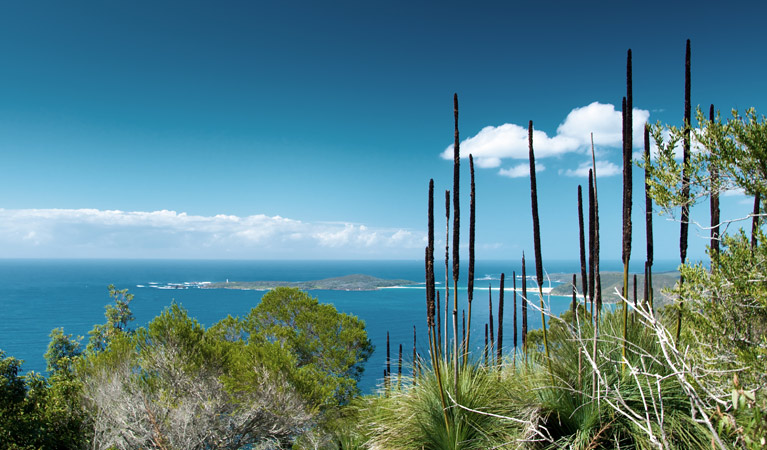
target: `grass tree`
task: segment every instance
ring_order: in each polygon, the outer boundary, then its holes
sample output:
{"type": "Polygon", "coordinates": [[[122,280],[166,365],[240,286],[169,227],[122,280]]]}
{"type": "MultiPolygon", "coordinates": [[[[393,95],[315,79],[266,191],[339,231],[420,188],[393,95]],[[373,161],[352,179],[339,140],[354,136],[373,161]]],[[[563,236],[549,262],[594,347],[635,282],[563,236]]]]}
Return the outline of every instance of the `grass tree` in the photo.
{"type": "MultiPolygon", "coordinates": [[[[680,256],[681,264],[685,264],[687,257],[689,219],[690,177],[691,117],[691,88],[690,69],[691,65],[690,46],[690,40],[688,39],[686,44],[685,65],[685,87],[684,110],[683,154],[682,179],[682,197],[680,233],[680,256]]],[[[681,298],[677,314],[676,339],[678,341],[680,337],[682,320],[682,300],[681,298]]],[[[684,284],[684,277],[680,276],[680,285],[684,284]]]]}
{"type": "Polygon", "coordinates": [[[623,100],[623,206],[622,210],[623,220],[622,252],[623,272],[623,296],[624,300],[623,311],[624,338],[622,354],[625,360],[626,353],[628,326],[628,305],[627,301],[629,297],[629,279],[628,275],[631,250],[632,230],[631,212],[632,208],[632,166],[632,135],[633,129],[632,125],[633,117],[632,110],[633,106],[632,91],[632,59],[631,50],[629,49],[627,55],[626,77],[627,93],[623,100]]]}
{"type": "MultiPolygon", "coordinates": [[[[620,312],[607,307],[602,315],[599,269],[599,216],[596,168],[592,137],[592,168],[589,172],[589,241],[586,247],[582,188],[577,191],[585,315],[580,315],[577,299],[577,274],[573,275],[573,325],[552,319],[547,329],[542,286],[543,279],[532,122],[528,126],[531,194],[537,282],[542,316],[542,349],[528,352],[526,255],[522,253],[522,340],[526,364],[494,367],[493,352],[501,360],[504,280],[501,274],[496,347],[494,352],[492,288],[488,292],[489,320],[485,327],[485,359],[467,357],[472,305],[459,333],[457,319],[457,285],[458,173],[454,172],[453,288],[453,360],[440,358],[434,320],[433,234],[431,230],[426,254],[427,324],[430,330],[431,369],[424,369],[418,383],[386,397],[368,397],[361,401],[372,403],[368,447],[377,448],[425,449],[518,448],[554,449],[641,448],[695,449],[724,448],[712,423],[710,407],[694,392],[701,379],[686,363],[687,352],[676,348],[673,335],[652,311],[637,306],[637,274],[634,278],[635,323],[643,326],[627,326],[628,303],[620,312]],[[592,320],[577,320],[586,316],[586,298],[592,301],[592,320]],[[588,274],[585,266],[588,247],[588,274]]],[[[631,51],[627,60],[627,93],[623,108],[624,166],[624,192],[623,227],[624,299],[630,299],[628,273],[631,239],[631,154],[632,144],[631,51]]],[[[458,165],[457,97],[454,97],[456,122],[455,169],[458,165]]],[[[516,348],[516,273],[514,273],[514,344],[516,348]]],[[[649,238],[646,271],[652,266],[652,244],[649,238]]],[[[473,210],[470,243],[473,249],[473,210]]],[[[473,287],[473,272],[470,268],[469,285],[473,287]]],[[[652,203],[646,202],[648,214],[652,212],[652,203]]],[[[474,267],[472,254],[468,267],[474,267]]],[[[652,226],[648,220],[648,237],[652,226]]],[[[468,158],[473,170],[473,157],[468,158]]]]}
{"type": "Polygon", "coordinates": [[[489,345],[489,349],[491,355],[493,353],[494,345],[494,329],[493,316],[492,293],[492,287],[489,283],[488,296],[488,302],[489,307],[488,311],[489,317],[489,339],[490,337],[489,345]]]}
{"type": "Polygon", "coordinates": [[[399,344],[398,370],[398,376],[397,381],[398,391],[401,390],[402,386],[402,377],[403,355],[403,351],[402,344],[399,344]]]}
{"type": "MultiPolygon", "coordinates": [[[[589,245],[589,271],[590,275],[589,286],[591,301],[591,308],[594,331],[593,332],[592,352],[591,357],[595,362],[597,355],[597,345],[599,332],[600,308],[599,300],[597,297],[599,291],[598,286],[598,244],[596,195],[594,175],[593,169],[589,169],[588,189],[589,193],[589,234],[590,238],[589,245]]],[[[592,381],[592,394],[596,394],[597,375],[593,372],[592,381]]]]}
{"type": "MultiPolygon", "coordinates": [[[[436,330],[435,335],[436,335],[436,339],[437,353],[441,355],[442,350],[441,333],[441,311],[440,292],[435,288],[436,297],[435,316],[436,325],[435,326],[436,330]]],[[[433,252],[432,254],[432,260],[433,258],[433,252]]]]}
{"type": "Polygon", "coordinates": [[[543,284],[543,270],[539,219],[537,195],[537,188],[535,168],[535,161],[533,145],[533,123],[531,119],[528,125],[528,133],[529,155],[532,215],[535,258],[536,278],[538,289],[541,314],[544,347],[548,365],[551,365],[546,323],[545,316],[545,309],[542,290],[543,284]]]}
{"type": "Polygon", "coordinates": [[[517,300],[516,277],[516,272],[514,271],[512,272],[513,304],[513,337],[514,357],[513,361],[516,362],[516,354],[518,349],[518,345],[517,312],[517,300]]]}
{"type": "Polygon", "coordinates": [[[429,341],[429,348],[431,356],[431,365],[438,383],[440,398],[444,411],[443,417],[446,428],[449,428],[449,420],[447,414],[447,403],[442,382],[442,375],[440,370],[441,364],[441,360],[437,334],[435,324],[435,316],[438,312],[435,303],[435,294],[436,288],[435,284],[434,261],[434,183],[432,178],[429,184],[427,224],[428,222],[427,245],[425,252],[426,278],[427,325],[429,341]]]}
{"type": "Polygon", "coordinates": [[[593,137],[593,133],[591,133],[591,148],[592,158],[593,180],[593,194],[594,216],[594,260],[595,284],[594,289],[597,308],[597,315],[601,313],[602,303],[601,275],[600,270],[600,233],[599,208],[597,182],[597,175],[594,144],[593,137]]]}
{"type": "MultiPolygon", "coordinates": [[[[497,357],[497,363],[500,368],[502,355],[503,329],[504,298],[505,286],[505,274],[501,272],[500,287],[498,307],[498,312],[497,341],[496,349],[497,357]]],[[[516,319],[516,312],[514,316],[516,319]]],[[[516,304],[515,307],[516,310],[516,304]]]]}
{"type": "Polygon", "coordinates": [[[595,201],[593,172],[590,168],[588,179],[589,213],[589,270],[588,293],[591,303],[591,311],[592,317],[596,320],[599,311],[595,309],[596,267],[595,261],[596,245],[596,238],[595,201]]]}
{"type": "MultiPolygon", "coordinates": [[[[653,204],[649,186],[649,171],[645,169],[645,216],[646,238],[645,289],[645,301],[651,309],[653,305],[652,277],[653,253],[653,204]]],[[[650,151],[649,124],[645,124],[644,131],[644,155],[645,161],[650,161],[650,151]]]]}
{"type": "Polygon", "coordinates": [[[454,93],[454,160],[453,183],[453,236],[452,267],[453,289],[453,333],[454,337],[453,344],[453,366],[455,385],[456,391],[458,386],[459,348],[458,317],[457,287],[459,276],[459,255],[460,233],[460,202],[459,195],[460,173],[460,161],[458,117],[458,96],[454,93]]]}
{"type": "Polygon", "coordinates": [[[467,332],[465,336],[464,349],[464,359],[463,363],[465,364],[468,357],[470,336],[471,332],[472,305],[474,286],[475,245],[475,183],[473,157],[470,153],[469,157],[470,173],[470,208],[469,231],[469,258],[468,269],[467,292],[468,303],[467,332]]]}
{"type": "Polygon", "coordinates": [[[588,286],[587,264],[586,255],[585,236],[582,191],[582,186],[578,184],[577,193],[578,220],[579,222],[579,243],[580,257],[581,279],[581,288],[584,298],[584,306],[587,298],[588,286]]]}
{"type": "Polygon", "coordinates": [[[525,255],[523,251],[522,258],[522,318],[521,322],[522,332],[522,343],[523,353],[527,358],[527,350],[528,352],[527,344],[528,322],[527,312],[528,306],[527,286],[526,265],[525,255]]]}
{"type": "MultiPolygon", "coordinates": [[[[440,359],[438,333],[434,320],[435,308],[433,221],[430,210],[429,244],[426,249],[427,324],[430,338],[431,368],[425,367],[417,382],[386,397],[368,397],[361,401],[371,403],[367,445],[371,448],[431,449],[512,448],[558,449],[639,448],[697,449],[724,448],[711,421],[710,408],[694,391],[701,380],[686,363],[687,353],[675,347],[674,334],[650,310],[637,306],[638,276],[634,275],[635,326],[627,326],[628,303],[622,310],[602,309],[599,270],[599,216],[596,166],[592,140],[592,168],[589,172],[588,199],[588,243],[586,247],[582,190],[579,186],[578,202],[582,288],[584,295],[583,316],[577,298],[577,273],[573,277],[573,323],[551,320],[547,328],[543,292],[543,278],[532,121],[528,128],[532,212],[537,284],[542,316],[542,348],[527,343],[540,343],[531,336],[528,342],[526,260],[522,253],[522,339],[526,364],[494,367],[502,355],[504,274],[501,278],[496,347],[491,286],[488,290],[488,322],[485,326],[484,358],[468,358],[472,292],[468,293],[468,323],[464,315],[463,329],[459,331],[457,318],[458,228],[458,164],[457,97],[454,97],[456,128],[454,187],[453,272],[453,352],[440,359]],[[592,320],[578,320],[587,317],[586,300],[592,301],[592,320]],[[585,263],[588,248],[588,271],[585,263]]],[[[628,273],[631,245],[631,137],[632,133],[631,52],[627,60],[627,93],[623,108],[624,168],[623,250],[624,299],[630,299],[628,273]]],[[[472,175],[469,290],[473,289],[473,224],[474,220],[473,158],[469,156],[472,175]]],[[[514,272],[514,341],[516,348],[516,276],[514,272]]],[[[652,266],[652,244],[649,238],[646,271],[652,266]]],[[[653,203],[646,202],[646,210],[651,213],[653,203]]],[[[652,226],[648,220],[648,237],[652,226]]]]}
{"type": "Polygon", "coordinates": [[[449,258],[450,232],[450,190],[445,190],[445,197],[446,228],[445,245],[445,298],[444,321],[443,352],[446,362],[449,354],[448,349],[448,315],[450,294],[449,273],[450,275],[449,258]]]}

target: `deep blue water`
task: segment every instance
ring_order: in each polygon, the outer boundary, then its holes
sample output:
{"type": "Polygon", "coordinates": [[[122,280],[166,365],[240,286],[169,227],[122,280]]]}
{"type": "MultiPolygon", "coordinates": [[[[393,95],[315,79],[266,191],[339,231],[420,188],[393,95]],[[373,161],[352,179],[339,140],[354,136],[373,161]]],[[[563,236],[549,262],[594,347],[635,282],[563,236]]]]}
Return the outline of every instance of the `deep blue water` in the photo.
{"type": "MultiPolygon", "coordinates": [[[[8,356],[24,359],[24,370],[45,371],[43,355],[47,348],[49,332],[54,328],[63,327],[66,334],[85,337],[95,324],[104,322],[104,307],[110,302],[107,286],[113,283],[118,289],[128,288],[136,297],[130,305],[135,317],[134,327],[143,326],[175,300],[206,328],[228,315],[244,315],[259,302],[263,292],[258,291],[152,288],[150,282],[159,284],[233,280],[241,281],[270,280],[303,281],[361,273],[383,278],[424,281],[424,261],[254,261],[122,260],[0,260],[0,349],[8,356]]],[[[383,374],[386,349],[386,332],[390,333],[392,361],[396,361],[399,344],[403,345],[404,358],[408,365],[412,358],[414,324],[417,331],[417,348],[422,355],[426,354],[425,289],[418,287],[394,288],[371,291],[337,291],[315,290],[308,292],[322,302],[333,304],[339,311],[357,316],[366,322],[367,332],[376,349],[368,363],[361,384],[362,392],[372,392],[383,374]]],[[[477,263],[475,273],[475,300],[472,307],[472,343],[484,344],[484,326],[488,318],[488,283],[493,285],[494,316],[496,321],[500,272],[506,272],[506,289],[511,287],[511,272],[516,269],[518,277],[522,269],[518,262],[490,261],[477,263]]],[[[513,343],[512,292],[506,291],[504,318],[504,351],[510,351],[513,343]]],[[[546,270],[551,273],[580,271],[577,263],[560,261],[548,264],[546,270]]],[[[547,299],[552,313],[558,314],[568,307],[571,298],[551,296],[547,299]]],[[[462,273],[459,283],[459,308],[466,308],[466,273],[462,273]]],[[[437,264],[436,275],[439,290],[444,290],[444,267],[437,264]]],[[[540,327],[540,314],[530,310],[529,325],[531,329],[540,327]]],[[[602,262],[603,270],[619,270],[619,266],[612,267],[602,262]]],[[[517,300],[518,313],[521,318],[521,301],[517,300]]],[[[534,274],[534,266],[530,266],[527,275],[534,274]]],[[[664,270],[674,269],[670,262],[664,270]]]]}

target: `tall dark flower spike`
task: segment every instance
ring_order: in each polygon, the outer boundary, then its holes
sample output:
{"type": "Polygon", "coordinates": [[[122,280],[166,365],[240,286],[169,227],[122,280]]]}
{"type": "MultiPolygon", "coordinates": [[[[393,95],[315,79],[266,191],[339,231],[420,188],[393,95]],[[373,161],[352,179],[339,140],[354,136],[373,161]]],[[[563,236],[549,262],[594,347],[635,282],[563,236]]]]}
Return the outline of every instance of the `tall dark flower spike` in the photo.
{"type": "Polygon", "coordinates": [[[540,230],[538,209],[536,176],[535,169],[535,161],[533,145],[533,123],[531,119],[528,126],[529,159],[530,167],[531,200],[532,210],[533,232],[535,255],[536,277],[538,288],[540,304],[544,347],[550,374],[552,374],[545,316],[545,311],[542,292],[543,278],[540,230]]]}

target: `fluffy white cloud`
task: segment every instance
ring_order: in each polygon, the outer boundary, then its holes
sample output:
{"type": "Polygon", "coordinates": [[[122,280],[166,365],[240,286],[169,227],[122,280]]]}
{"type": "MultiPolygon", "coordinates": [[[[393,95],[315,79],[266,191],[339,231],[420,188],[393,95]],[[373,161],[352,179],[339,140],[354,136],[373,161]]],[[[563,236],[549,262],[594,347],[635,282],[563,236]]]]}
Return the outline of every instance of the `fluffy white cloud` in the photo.
{"type": "MultiPolygon", "coordinates": [[[[556,135],[551,136],[540,130],[534,130],[533,135],[535,152],[539,159],[574,152],[581,152],[590,148],[592,132],[596,146],[620,147],[622,139],[622,126],[621,113],[612,105],[595,102],[586,106],[573,109],[558,127],[556,135]]],[[[489,168],[499,167],[503,159],[528,159],[528,134],[527,127],[514,124],[504,124],[496,127],[489,126],[482,129],[479,133],[462,141],[460,145],[461,158],[466,158],[472,154],[478,167],[489,168]]],[[[643,128],[649,117],[649,111],[633,108],[633,146],[640,149],[643,145],[643,128]]],[[[440,155],[445,159],[453,159],[453,145],[449,145],[440,155]]]]}
{"type": "MultiPolygon", "coordinates": [[[[568,136],[577,141],[579,148],[590,148],[591,142],[591,134],[593,133],[595,146],[622,147],[622,126],[621,111],[616,110],[613,105],[594,102],[587,106],[572,110],[567,116],[565,120],[557,129],[557,135],[568,136]]],[[[650,111],[634,108],[632,118],[632,143],[634,148],[643,148],[643,134],[644,124],[648,122],[650,111]]]]}
{"type": "MultiPolygon", "coordinates": [[[[488,126],[482,129],[478,134],[463,141],[460,145],[461,158],[467,158],[471,153],[478,167],[485,168],[499,167],[503,158],[520,159],[528,159],[528,133],[527,128],[512,124],[505,124],[497,127],[488,126]]],[[[544,131],[534,130],[533,135],[535,152],[537,157],[542,158],[572,151],[577,147],[577,142],[566,136],[549,137],[544,131]]],[[[453,146],[451,145],[441,154],[444,159],[453,159],[453,146]]]]}
{"type": "Polygon", "coordinates": [[[79,209],[38,209],[10,210],[0,209],[0,252],[7,257],[124,257],[273,258],[320,257],[333,258],[373,256],[382,251],[387,256],[407,257],[415,255],[425,244],[425,235],[402,229],[375,228],[349,223],[311,223],[277,216],[255,215],[243,217],[228,215],[200,216],[172,211],[128,212],[113,210],[79,209]]]}
{"type": "MultiPolygon", "coordinates": [[[[608,161],[596,160],[596,173],[598,178],[607,177],[617,175],[622,173],[622,168],[608,161]]],[[[586,162],[582,163],[575,169],[569,169],[562,172],[565,176],[587,178],[589,170],[593,167],[591,160],[586,162]]]]}
{"type": "MultiPolygon", "coordinates": [[[[529,163],[522,163],[507,169],[500,169],[499,174],[505,176],[512,178],[527,177],[530,175],[529,163]]],[[[537,173],[545,170],[545,166],[539,163],[536,163],[535,171],[537,173]]]]}
{"type": "Polygon", "coordinates": [[[745,190],[740,188],[736,189],[733,189],[724,191],[721,195],[728,197],[737,197],[746,196],[745,190]]]}
{"type": "Polygon", "coordinates": [[[356,247],[370,247],[382,244],[393,236],[379,236],[377,232],[369,230],[366,226],[345,223],[341,229],[336,227],[313,232],[313,236],[321,246],[336,248],[352,245],[356,247]]]}

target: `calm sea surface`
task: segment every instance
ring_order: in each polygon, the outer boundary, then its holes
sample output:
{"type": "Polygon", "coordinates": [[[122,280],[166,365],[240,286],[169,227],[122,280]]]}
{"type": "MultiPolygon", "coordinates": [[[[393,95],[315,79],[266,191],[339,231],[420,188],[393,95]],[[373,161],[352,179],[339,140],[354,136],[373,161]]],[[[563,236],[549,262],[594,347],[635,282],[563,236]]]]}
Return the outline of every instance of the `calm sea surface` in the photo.
{"type": "MultiPolygon", "coordinates": [[[[175,300],[206,328],[228,315],[244,315],[260,302],[263,291],[189,289],[159,289],[173,283],[213,281],[253,281],[257,280],[304,281],[361,273],[381,278],[424,281],[424,261],[206,261],[192,260],[0,260],[0,348],[6,355],[24,359],[24,370],[45,371],[44,353],[47,347],[49,333],[53,328],[62,327],[67,334],[85,337],[95,324],[104,322],[104,306],[110,302],[107,286],[112,283],[119,289],[127,288],[136,296],[130,306],[135,315],[134,327],[145,325],[175,300]]],[[[422,286],[382,289],[374,291],[341,291],[313,290],[308,292],[321,302],[333,304],[339,311],[357,316],[365,321],[369,337],[375,345],[375,352],[367,364],[360,388],[365,392],[373,392],[383,373],[386,354],[386,332],[390,333],[392,359],[396,361],[399,345],[402,344],[405,362],[412,359],[414,324],[417,331],[417,346],[420,353],[426,355],[425,312],[425,292],[422,286]]],[[[498,287],[501,272],[506,272],[506,287],[511,288],[511,271],[521,272],[520,263],[504,261],[477,262],[475,273],[475,300],[473,304],[472,335],[474,344],[484,343],[484,326],[488,318],[488,285],[492,284],[494,316],[497,315],[498,287]]],[[[504,318],[504,350],[509,351],[513,344],[512,292],[506,291],[504,318]]],[[[577,262],[560,262],[550,263],[545,269],[551,273],[580,271],[577,262]]],[[[559,314],[569,305],[570,297],[548,297],[548,306],[553,314],[559,314]]],[[[466,273],[462,273],[459,283],[459,308],[466,307],[466,273]]],[[[540,315],[530,310],[529,321],[531,329],[540,327],[540,315]]],[[[437,287],[444,290],[444,267],[437,264],[437,280],[443,282],[437,287]]],[[[604,270],[620,269],[603,263],[604,270]]],[[[528,275],[535,273],[533,266],[528,268],[528,275]]],[[[521,318],[521,304],[518,299],[517,308],[521,318]]],[[[521,288],[521,278],[516,285],[521,288]]]]}

